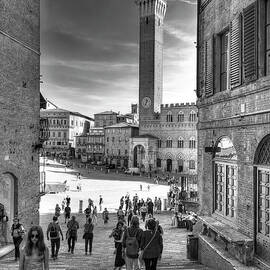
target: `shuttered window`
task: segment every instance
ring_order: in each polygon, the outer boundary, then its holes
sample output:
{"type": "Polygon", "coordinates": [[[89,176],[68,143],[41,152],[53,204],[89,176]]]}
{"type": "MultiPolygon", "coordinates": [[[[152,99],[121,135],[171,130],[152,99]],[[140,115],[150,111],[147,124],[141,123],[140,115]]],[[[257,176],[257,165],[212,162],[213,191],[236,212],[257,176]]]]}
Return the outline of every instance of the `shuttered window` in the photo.
{"type": "Polygon", "coordinates": [[[256,2],[244,9],[243,14],[243,43],[244,41],[243,48],[243,69],[244,81],[247,82],[254,80],[257,78],[257,9],[256,2]]]}
{"type": "Polygon", "coordinates": [[[220,81],[221,91],[224,91],[228,89],[228,84],[229,64],[228,66],[229,60],[229,32],[227,31],[221,35],[221,46],[220,65],[220,81]]]}
{"type": "Polygon", "coordinates": [[[205,70],[205,96],[207,97],[212,95],[213,93],[213,40],[211,37],[209,40],[205,42],[205,57],[206,61],[205,70]]]}
{"type": "Polygon", "coordinates": [[[242,60],[241,53],[241,16],[239,15],[231,22],[230,27],[231,38],[230,39],[230,84],[231,88],[238,87],[241,83],[241,71],[242,73],[241,64],[241,58],[242,60]]]}
{"type": "Polygon", "coordinates": [[[198,52],[198,79],[199,77],[197,88],[197,97],[201,97],[203,94],[205,90],[205,49],[203,40],[204,34],[204,20],[202,16],[200,16],[199,21],[200,19],[199,32],[199,38],[197,46],[198,52]],[[199,47],[198,45],[199,43],[199,47]]]}
{"type": "Polygon", "coordinates": [[[270,75],[270,0],[267,0],[266,5],[266,75],[270,75]]]}

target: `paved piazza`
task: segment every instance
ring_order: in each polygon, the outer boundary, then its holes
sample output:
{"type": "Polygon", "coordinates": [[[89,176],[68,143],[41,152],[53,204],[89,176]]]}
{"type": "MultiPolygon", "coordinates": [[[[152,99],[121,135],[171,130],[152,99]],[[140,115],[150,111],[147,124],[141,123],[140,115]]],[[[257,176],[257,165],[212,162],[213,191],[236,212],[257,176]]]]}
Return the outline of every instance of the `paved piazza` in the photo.
{"type": "MultiPolygon", "coordinates": [[[[72,215],[75,215],[80,225],[78,233],[78,238],[73,255],[67,252],[67,240],[61,241],[61,245],[59,253],[59,258],[54,262],[51,258],[49,263],[51,270],[69,270],[73,269],[88,270],[108,270],[113,269],[114,261],[114,245],[113,241],[109,236],[116,223],[116,214],[114,213],[119,204],[120,197],[128,192],[132,196],[137,192],[139,197],[147,198],[157,196],[165,199],[169,187],[165,185],[155,185],[150,183],[150,191],[147,190],[148,183],[141,180],[148,180],[147,178],[135,177],[112,173],[106,175],[101,171],[91,171],[89,175],[87,170],[79,169],[82,175],[82,179],[77,181],[77,171],[68,169],[66,173],[63,165],[51,161],[51,165],[46,167],[47,183],[68,181],[67,182],[71,190],[65,193],[52,194],[48,194],[42,197],[40,211],[40,224],[45,232],[53,216],[55,204],[60,203],[67,194],[71,197],[71,201],[72,215]],[[85,215],[78,213],[79,200],[83,200],[85,208],[89,197],[96,203],[100,194],[104,196],[104,206],[109,208],[111,213],[108,225],[104,225],[100,213],[98,215],[98,223],[94,229],[93,251],[91,256],[84,254],[83,226],[85,222],[85,215]],[[78,192],[76,187],[79,182],[83,190],[78,192]],[[139,191],[141,183],[144,190],[139,191]],[[105,177],[112,180],[104,180],[105,177]],[[91,179],[92,175],[96,180],[91,179]]],[[[172,213],[166,211],[155,215],[164,229],[164,248],[162,260],[159,262],[158,269],[163,269],[167,270],[174,269],[210,269],[194,261],[192,261],[186,258],[186,238],[188,233],[186,229],[182,229],[171,227],[171,219],[172,213]]],[[[14,261],[13,254],[3,259],[0,264],[0,270],[13,270],[18,269],[18,262],[14,261]]],[[[59,221],[59,223],[65,236],[67,229],[62,212],[59,221]]],[[[144,228],[144,224],[141,220],[140,228],[144,228]]],[[[46,244],[50,247],[50,243],[46,240],[46,244]]]]}
{"type": "Polygon", "coordinates": [[[50,160],[49,159],[46,163],[51,165],[45,166],[46,176],[46,183],[63,183],[65,180],[70,191],[53,194],[47,194],[41,198],[40,209],[40,214],[49,213],[54,213],[56,202],[60,205],[64,197],[68,195],[71,197],[71,206],[72,212],[78,212],[79,208],[79,200],[83,200],[83,209],[87,207],[87,202],[88,198],[94,199],[94,204],[98,204],[99,195],[102,195],[104,203],[103,206],[108,208],[109,212],[115,212],[119,206],[120,198],[128,193],[130,194],[131,198],[137,193],[139,197],[145,199],[148,197],[154,199],[155,196],[160,197],[162,200],[166,198],[170,186],[153,184],[154,183],[141,182],[149,179],[143,177],[112,173],[108,174],[98,170],[89,170],[91,171],[79,168],[82,175],[81,180],[77,179],[77,170],[69,169],[65,169],[63,165],[50,160]],[[77,191],[77,185],[81,186],[81,191],[77,191]],[[142,185],[142,191],[140,191],[140,185],[142,185]],[[147,186],[151,186],[148,192],[147,186]]]}

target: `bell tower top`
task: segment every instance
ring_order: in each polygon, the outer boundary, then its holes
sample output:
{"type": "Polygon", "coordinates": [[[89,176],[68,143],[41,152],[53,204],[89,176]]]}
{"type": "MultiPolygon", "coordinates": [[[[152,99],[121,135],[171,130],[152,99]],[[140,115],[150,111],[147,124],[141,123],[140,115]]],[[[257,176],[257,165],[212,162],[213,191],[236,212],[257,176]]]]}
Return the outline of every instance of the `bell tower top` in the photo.
{"type": "Polygon", "coordinates": [[[159,17],[163,19],[165,15],[167,6],[167,0],[136,0],[135,3],[139,6],[140,14],[140,18],[145,17],[153,15],[157,15],[159,17]]]}

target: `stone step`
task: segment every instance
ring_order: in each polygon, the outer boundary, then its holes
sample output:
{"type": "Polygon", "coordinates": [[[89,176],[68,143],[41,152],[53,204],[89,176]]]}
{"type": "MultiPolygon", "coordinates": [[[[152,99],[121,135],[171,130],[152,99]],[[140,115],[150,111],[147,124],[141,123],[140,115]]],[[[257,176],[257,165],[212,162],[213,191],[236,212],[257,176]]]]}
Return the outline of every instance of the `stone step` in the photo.
{"type": "Polygon", "coordinates": [[[0,259],[4,258],[6,256],[11,253],[14,249],[14,244],[7,244],[9,245],[1,246],[0,249],[0,259]]]}

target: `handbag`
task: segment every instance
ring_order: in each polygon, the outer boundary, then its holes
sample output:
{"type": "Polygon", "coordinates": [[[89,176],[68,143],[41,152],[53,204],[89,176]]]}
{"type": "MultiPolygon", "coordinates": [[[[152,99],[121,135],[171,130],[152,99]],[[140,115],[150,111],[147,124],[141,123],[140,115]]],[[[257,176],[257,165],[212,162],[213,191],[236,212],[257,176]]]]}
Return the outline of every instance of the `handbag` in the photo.
{"type": "Polygon", "coordinates": [[[143,265],[144,261],[143,263],[143,258],[144,252],[149,246],[153,240],[156,234],[157,230],[156,228],[154,234],[151,239],[147,244],[144,249],[140,251],[138,259],[139,259],[140,265],[143,265]]]}

